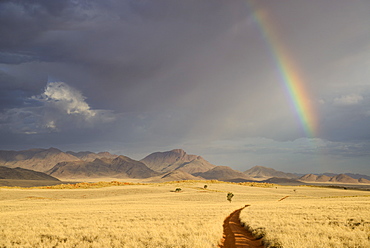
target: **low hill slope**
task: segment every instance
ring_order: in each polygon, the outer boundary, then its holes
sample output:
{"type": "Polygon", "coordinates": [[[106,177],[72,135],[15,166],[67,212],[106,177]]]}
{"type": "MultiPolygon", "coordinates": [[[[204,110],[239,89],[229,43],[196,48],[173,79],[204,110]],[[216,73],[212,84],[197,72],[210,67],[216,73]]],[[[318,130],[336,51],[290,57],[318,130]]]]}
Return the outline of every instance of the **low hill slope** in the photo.
{"type": "Polygon", "coordinates": [[[174,171],[168,172],[163,175],[157,177],[153,177],[152,182],[162,182],[173,181],[192,180],[204,180],[204,178],[194,176],[181,170],[178,170],[174,171]]]}
{"type": "Polygon", "coordinates": [[[305,183],[300,181],[296,179],[286,178],[280,178],[275,177],[262,181],[263,182],[276,184],[283,185],[304,185],[305,183]]]}
{"type": "Polygon", "coordinates": [[[255,166],[250,169],[245,171],[243,173],[249,177],[258,178],[269,178],[273,177],[284,178],[297,178],[297,176],[291,173],[287,173],[280,171],[276,171],[275,169],[269,168],[262,166],[255,166]]]}
{"type": "Polygon", "coordinates": [[[41,180],[56,181],[60,181],[56,178],[51,176],[44,173],[26,169],[17,167],[18,168],[7,168],[9,167],[0,166],[0,179],[6,179],[27,180],[41,180]]]}
{"type": "Polygon", "coordinates": [[[358,179],[359,183],[370,184],[370,180],[364,178],[360,178],[358,179]]]}
{"type": "Polygon", "coordinates": [[[147,178],[159,175],[140,161],[137,161],[125,156],[119,156],[114,159],[105,158],[99,159],[95,159],[93,162],[83,161],[65,162],[59,163],[50,170],[49,169],[48,174],[58,178],[68,179],[81,178],[98,178],[102,177],[123,178],[147,178]]]}
{"type": "Polygon", "coordinates": [[[211,164],[207,161],[202,158],[200,156],[195,159],[189,162],[183,163],[178,164],[176,163],[171,166],[167,167],[172,171],[173,170],[179,170],[179,169],[190,174],[201,172],[205,172],[215,167],[215,165],[211,164]]]}
{"type": "Polygon", "coordinates": [[[217,180],[226,181],[233,179],[242,179],[251,180],[251,178],[239,171],[234,170],[227,166],[217,166],[212,169],[208,171],[195,173],[192,175],[202,177],[206,179],[213,179],[217,180]]]}
{"type": "Polygon", "coordinates": [[[184,150],[180,149],[174,149],[174,150],[163,152],[156,152],[149,155],[140,161],[146,164],[149,168],[158,172],[168,172],[180,169],[185,172],[191,174],[199,172],[204,172],[209,170],[215,167],[215,166],[204,159],[200,156],[187,154],[184,150]]]}

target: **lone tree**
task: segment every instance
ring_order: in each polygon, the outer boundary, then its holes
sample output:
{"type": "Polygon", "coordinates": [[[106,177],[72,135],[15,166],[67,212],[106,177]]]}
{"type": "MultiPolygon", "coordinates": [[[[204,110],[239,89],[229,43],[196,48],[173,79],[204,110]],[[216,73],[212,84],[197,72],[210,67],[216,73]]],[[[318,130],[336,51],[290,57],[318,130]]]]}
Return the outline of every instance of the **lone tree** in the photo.
{"type": "Polygon", "coordinates": [[[208,186],[206,185],[204,185],[204,189],[207,189],[208,186]]]}
{"type": "Polygon", "coordinates": [[[176,188],[175,192],[180,192],[181,190],[181,188],[176,188]]]}
{"type": "Polygon", "coordinates": [[[233,193],[229,192],[227,195],[227,199],[231,204],[232,198],[234,195],[233,193]]]}

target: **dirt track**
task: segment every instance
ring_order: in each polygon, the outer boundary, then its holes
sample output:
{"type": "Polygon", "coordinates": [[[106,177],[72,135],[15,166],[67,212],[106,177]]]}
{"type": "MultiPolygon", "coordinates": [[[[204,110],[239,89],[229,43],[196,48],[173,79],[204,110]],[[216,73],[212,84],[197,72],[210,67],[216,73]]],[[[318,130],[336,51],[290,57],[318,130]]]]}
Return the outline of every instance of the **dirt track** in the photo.
{"type": "Polygon", "coordinates": [[[253,236],[251,232],[247,231],[241,224],[239,218],[241,210],[250,205],[246,205],[245,207],[236,210],[229,215],[225,220],[223,225],[224,231],[222,242],[222,244],[218,247],[223,248],[262,248],[264,247],[262,243],[261,239],[257,239],[253,236]]]}

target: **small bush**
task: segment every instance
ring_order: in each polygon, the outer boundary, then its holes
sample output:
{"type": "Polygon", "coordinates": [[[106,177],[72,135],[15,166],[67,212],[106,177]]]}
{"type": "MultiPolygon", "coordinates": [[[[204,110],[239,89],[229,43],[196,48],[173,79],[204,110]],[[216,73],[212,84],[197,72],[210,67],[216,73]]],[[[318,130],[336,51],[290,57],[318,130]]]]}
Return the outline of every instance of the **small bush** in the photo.
{"type": "Polygon", "coordinates": [[[234,195],[233,193],[229,192],[227,195],[227,199],[231,204],[232,199],[234,195]]]}

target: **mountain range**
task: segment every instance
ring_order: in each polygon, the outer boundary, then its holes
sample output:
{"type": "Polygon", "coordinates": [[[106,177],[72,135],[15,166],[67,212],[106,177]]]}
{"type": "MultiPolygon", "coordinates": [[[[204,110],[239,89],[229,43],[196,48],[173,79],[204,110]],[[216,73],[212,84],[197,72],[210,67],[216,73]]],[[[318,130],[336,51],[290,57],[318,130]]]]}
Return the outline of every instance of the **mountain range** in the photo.
{"type": "Polygon", "coordinates": [[[187,154],[184,150],[180,149],[174,149],[174,150],[163,152],[156,152],[149,155],[140,161],[146,164],[149,168],[158,172],[167,172],[174,171],[180,169],[184,172],[191,174],[195,173],[204,172],[214,168],[215,166],[204,159],[200,156],[187,154]]]}
{"type": "Polygon", "coordinates": [[[211,179],[236,182],[251,181],[280,182],[290,183],[311,182],[352,183],[363,183],[370,184],[369,176],[364,175],[352,174],[354,177],[344,174],[323,174],[319,175],[311,174],[304,175],[300,177],[298,174],[288,173],[261,166],[256,166],[242,172],[233,169],[227,166],[217,166],[212,164],[200,156],[188,154],[183,149],[175,149],[170,151],[160,152],[155,152],[138,161],[122,155],[116,155],[106,152],[95,153],[86,151],[84,152],[64,152],[55,148],[47,149],[32,149],[21,151],[0,151],[0,166],[7,168],[21,168],[45,173],[50,176],[64,180],[72,180],[76,179],[87,180],[95,178],[105,178],[124,179],[130,178],[141,179],[147,181],[161,181],[194,180],[211,179]]]}
{"type": "Polygon", "coordinates": [[[54,148],[50,148],[48,149],[32,149],[21,151],[0,151],[0,164],[7,167],[14,168],[19,167],[32,170],[44,172],[50,169],[59,162],[80,160],[78,158],[70,154],[62,152],[58,149],[54,148]]]}
{"type": "Polygon", "coordinates": [[[370,184],[370,180],[367,179],[363,177],[357,178],[350,177],[349,175],[343,174],[334,174],[333,176],[321,175],[308,174],[298,178],[302,181],[307,182],[331,182],[336,183],[334,182],[347,183],[363,183],[370,184]]]}
{"type": "Polygon", "coordinates": [[[114,158],[118,155],[114,155],[107,152],[96,153],[88,152],[81,152],[77,153],[71,152],[63,152],[56,148],[50,148],[48,149],[32,149],[21,151],[0,151],[0,165],[2,165],[11,168],[21,167],[22,168],[38,171],[45,172],[49,170],[54,167],[57,163],[61,162],[80,161],[78,160],[88,161],[92,161],[97,158],[114,158]]]}
{"type": "Polygon", "coordinates": [[[120,155],[113,159],[111,158],[97,158],[92,161],[81,161],[61,162],[57,164],[51,169],[47,173],[52,176],[59,178],[68,179],[73,179],[109,177],[118,178],[147,178],[159,175],[160,174],[156,172],[147,167],[143,162],[137,161],[125,156],[120,155]]]}

